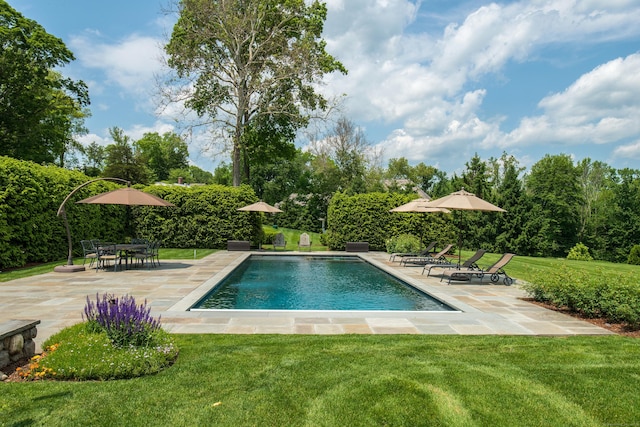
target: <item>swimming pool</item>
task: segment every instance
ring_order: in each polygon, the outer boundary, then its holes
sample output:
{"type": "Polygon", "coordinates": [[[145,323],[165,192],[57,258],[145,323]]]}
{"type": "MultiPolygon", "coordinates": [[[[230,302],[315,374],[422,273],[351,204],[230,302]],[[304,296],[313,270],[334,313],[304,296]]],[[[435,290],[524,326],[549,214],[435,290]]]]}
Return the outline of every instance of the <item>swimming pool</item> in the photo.
{"type": "Polygon", "coordinates": [[[374,310],[397,311],[454,311],[451,307],[374,266],[356,256],[280,255],[251,255],[197,303],[191,309],[280,310],[374,310]]]}

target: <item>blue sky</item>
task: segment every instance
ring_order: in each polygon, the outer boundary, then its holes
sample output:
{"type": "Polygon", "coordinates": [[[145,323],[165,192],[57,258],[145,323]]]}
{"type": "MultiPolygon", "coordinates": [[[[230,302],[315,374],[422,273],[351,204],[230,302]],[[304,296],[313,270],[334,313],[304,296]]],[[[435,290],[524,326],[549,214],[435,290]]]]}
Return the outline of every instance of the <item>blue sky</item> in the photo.
{"type": "MultiPolygon", "coordinates": [[[[529,167],[546,154],[566,153],[578,160],[587,157],[618,167],[640,168],[640,2],[634,0],[531,0],[498,2],[433,0],[326,0],[329,11],[324,34],[328,51],[344,63],[350,74],[328,76],[321,91],[330,97],[344,95],[339,111],[363,129],[368,141],[380,152],[383,167],[390,158],[406,157],[412,165],[422,161],[450,173],[460,172],[475,152],[483,159],[500,156],[504,150],[529,167]]],[[[154,76],[163,72],[162,49],[177,17],[163,13],[170,0],[89,2],[81,0],[9,0],[12,7],[41,24],[50,33],[61,38],[78,59],[61,71],[67,76],[85,81],[90,89],[92,117],[85,121],[91,133],[82,137],[82,143],[110,144],[108,128],[118,126],[135,140],[147,132],[182,131],[173,108],[160,109],[154,76]]],[[[188,139],[191,161],[210,172],[216,163],[230,159],[220,144],[213,145],[205,134],[196,134],[188,139]]]]}

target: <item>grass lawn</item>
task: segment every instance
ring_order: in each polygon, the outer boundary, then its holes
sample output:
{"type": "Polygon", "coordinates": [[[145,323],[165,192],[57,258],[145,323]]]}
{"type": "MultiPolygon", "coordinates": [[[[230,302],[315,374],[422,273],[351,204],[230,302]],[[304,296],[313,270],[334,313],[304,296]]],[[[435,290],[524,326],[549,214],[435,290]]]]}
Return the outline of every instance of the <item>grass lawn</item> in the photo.
{"type": "MultiPolygon", "coordinates": [[[[516,255],[505,268],[509,276],[526,281],[531,281],[533,277],[541,273],[552,272],[563,266],[573,269],[589,273],[598,273],[610,271],[615,271],[619,273],[634,275],[640,274],[640,266],[618,263],[613,263],[605,261],[582,261],[568,260],[564,258],[545,258],[522,256],[516,255]]],[[[502,254],[496,254],[486,253],[478,263],[481,268],[488,267],[498,260],[502,254]]],[[[468,251],[462,250],[462,261],[468,258],[476,251],[468,251]]]]}
{"type": "MultiPolygon", "coordinates": [[[[278,248],[279,251],[290,250],[298,250],[298,246],[299,236],[305,231],[285,228],[274,228],[269,225],[263,225],[263,231],[272,233],[275,232],[280,232],[284,234],[286,245],[285,249],[278,248]]],[[[313,250],[314,251],[326,251],[329,249],[320,243],[320,233],[307,232],[311,240],[311,249],[304,248],[303,251],[313,250]]],[[[261,248],[268,250],[274,250],[273,245],[269,244],[264,244],[261,248]]]]}
{"type": "Polygon", "coordinates": [[[271,335],[175,335],[181,352],[175,365],[155,375],[133,379],[102,382],[42,382],[0,383],[0,425],[95,425],[162,426],[185,425],[259,426],[527,426],[582,426],[637,425],[640,415],[637,392],[640,388],[640,341],[616,336],[602,337],[408,336],[353,335],[331,336],[271,335]]]}

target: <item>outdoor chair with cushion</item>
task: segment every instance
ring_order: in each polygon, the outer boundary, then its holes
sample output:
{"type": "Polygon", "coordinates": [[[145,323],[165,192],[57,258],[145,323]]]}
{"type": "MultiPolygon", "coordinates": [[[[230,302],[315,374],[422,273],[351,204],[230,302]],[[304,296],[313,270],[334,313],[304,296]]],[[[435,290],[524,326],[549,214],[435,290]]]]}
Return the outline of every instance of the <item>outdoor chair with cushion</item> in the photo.
{"type": "Polygon", "coordinates": [[[279,233],[274,236],[273,243],[274,250],[278,248],[279,247],[286,248],[286,241],[283,233],[279,233]]]}
{"type": "Polygon", "coordinates": [[[154,247],[157,242],[148,242],[145,248],[141,250],[137,250],[133,253],[133,257],[144,267],[145,263],[147,264],[147,269],[154,265],[154,247]]]}
{"type": "Polygon", "coordinates": [[[491,266],[481,270],[473,269],[462,270],[454,269],[444,271],[441,280],[445,277],[448,277],[448,284],[451,284],[451,280],[462,280],[466,281],[470,280],[475,276],[482,282],[485,276],[489,275],[491,283],[496,283],[500,280],[500,276],[504,276],[503,282],[506,286],[510,286],[513,283],[514,279],[507,275],[504,268],[516,254],[504,253],[498,261],[491,266]]]}
{"type": "Polygon", "coordinates": [[[152,258],[152,262],[155,267],[156,262],[158,266],[160,266],[159,255],[159,249],[162,245],[162,241],[155,241],[153,245],[152,252],[153,256],[152,258]]]}
{"type": "Polygon", "coordinates": [[[428,277],[429,276],[433,268],[454,268],[467,270],[472,269],[478,270],[481,268],[477,265],[477,261],[485,254],[486,250],[480,248],[477,252],[461,264],[457,263],[440,263],[426,264],[423,269],[422,273],[423,275],[426,269],[428,277]]]}
{"type": "Polygon", "coordinates": [[[83,260],[83,266],[88,259],[90,263],[89,266],[91,268],[97,257],[97,249],[92,240],[81,240],[81,247],[82,245],[84,259],[83,260]]]}
{"type": "Polygon", "coordinates": [[[407,266],[411,265],[418,266],[423,266],[427,264],[443,263],[447,263],[448,261],[445,255],[450,251],[453,246],[452,244],[448,244],[439,252],[432,256],[414,257],[404,257],[401,261],[401,265],[407,266]]]}
{"type": "Polygon", "coordinates": [[[397,260],[401,261],[402,258],[407,257],[426,257],[434,255],[434,250],[437,244],[438,243],[434,241],[429,244],[425,249],[418,253],[391,253],[389,260],[392,262],[396,261],[396,258],[400,258],[397,260]]]}
{"type": "Polygon", "coordinates": [[[309,235],[306,233],[302,233],[299,238],[298,246],[298,250],[300,250],[303,248],[309,248],[310,250],[311,245],[311,241],[309,235]]]}
{"type": "Polygon", "coordinates": [[[110,265],[112,262],[114,266],[114,271],[117,271],[118,265],[120,264],[121,258],[120,251],[118,251],[115,244],[102,243],[97,247],[97,252],[96,272],[101,268],[106,270],[110,265]]]}

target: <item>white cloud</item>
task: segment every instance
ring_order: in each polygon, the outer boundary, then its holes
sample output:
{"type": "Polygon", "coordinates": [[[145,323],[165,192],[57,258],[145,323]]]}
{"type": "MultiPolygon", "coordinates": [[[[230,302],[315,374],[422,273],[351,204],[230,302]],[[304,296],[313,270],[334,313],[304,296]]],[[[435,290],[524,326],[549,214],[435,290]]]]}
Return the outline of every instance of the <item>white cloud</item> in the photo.
{"type": "Polygon", "coordinates": [[[637,136],[640,132],[640,125],[637,118],[640,114],[640,82],[636,77],[640,72],[640,54],[634,54],[624,58],[619,58],[602,65],[582,76],[564,91],[546,97],[540,101],[539,106],[544,112],[542,116],[524,118],[518,128],[508,134],[500,143],[503,146],[526,145],[544,143],[577,144],[589,143],[596,144],[610,143],[637,136]]]}
{"type": "Polygon", "coordinates": [[[422,161],[447,153],[472,153],[479,148],[495,148],[544,142],[603,143],[640,134],[632,118],[638,116],[636,99],[640,99],[637,79],[638,71],[635,55],[605,64],[580,78],[564,92],[545,97],[539,105],[544,115],[524,118],[517,129],[505,135],[499,130],[503,117],[482,118],[483,100],[487,93],[481,82],[490,75],[500,79],[510,63],[533,61],[547,46],[570,46],[574,43],[586,46],[604,41],[623,40],[640,35],[640,8],[636,1],[574,0],[532,0],[482,6],[440,28],[422,27],[421,14],[428,14],[431,6],[427,3],[401,0],[376,1],[360,0],[331,0],[327,2],[329,12],[324,34],[328,51],[344,63],[349,71],[347,76],[331,75],[324,90],[329,95],[348,94],[346,105],[349,117],[361,126],[372,122],[395,128],[380,144],[386,158],[403,156],[414,161],[422,161]]]}
{"type": "Polygon", "coordinates": [[[84,67],[98,69],[105,73],[108,82],[128,91],[149,96],[148,92],[154,83],[154,75],[161,69],[163,52],[161,39],[133,34],[115,44],[110,44],[99,41],[96,37],[85,34],[71,38],[70,44],[81,63],[84,67]]]}
{"type": "Polygon", "coordinates": [[[627,159],[640,160],[640,141],[630,144],[617,147],[613,152],[613,157],[616,158],[627,159]]]}

